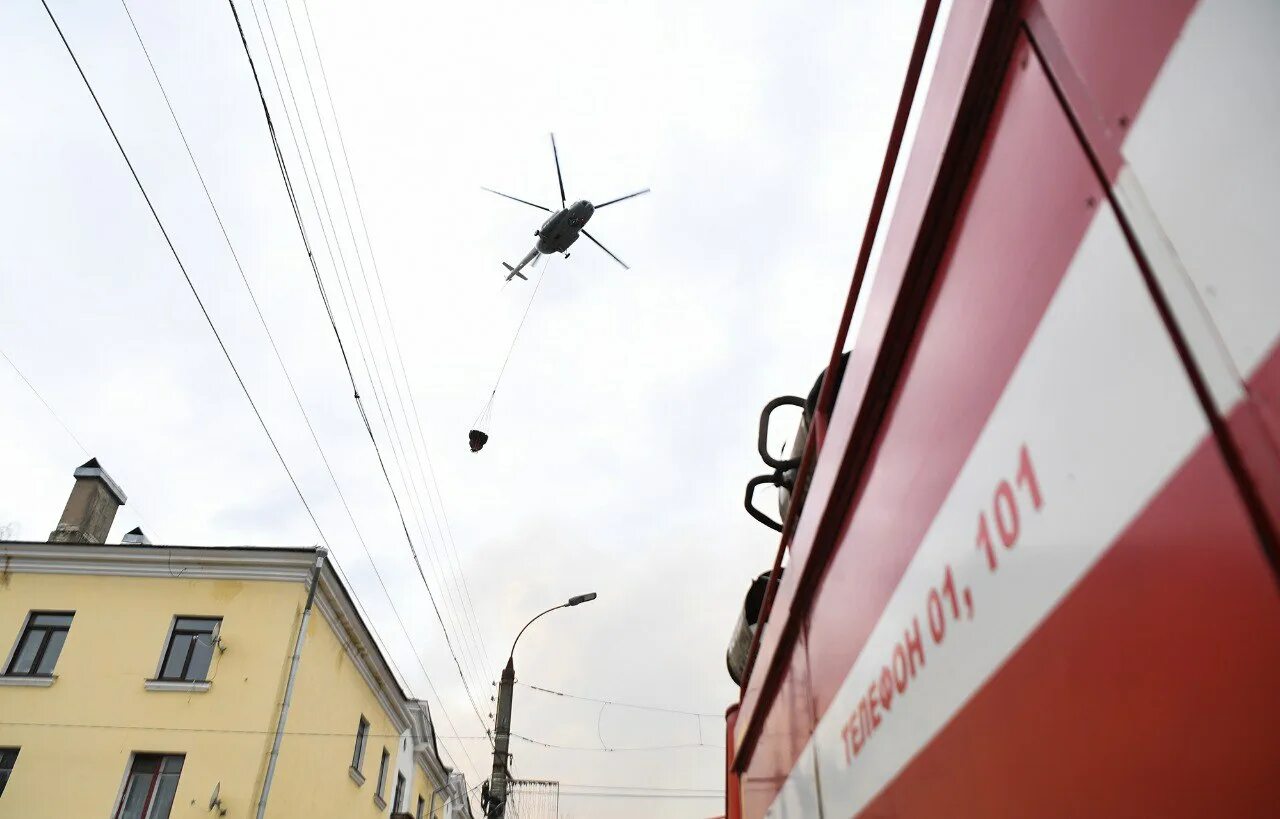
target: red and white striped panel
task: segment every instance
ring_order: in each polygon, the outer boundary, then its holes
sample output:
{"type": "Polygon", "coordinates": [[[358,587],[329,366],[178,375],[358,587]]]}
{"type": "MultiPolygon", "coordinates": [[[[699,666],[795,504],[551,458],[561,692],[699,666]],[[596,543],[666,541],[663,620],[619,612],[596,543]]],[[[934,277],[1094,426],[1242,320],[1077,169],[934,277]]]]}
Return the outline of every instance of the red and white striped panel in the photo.
{"type": "Polygon", "coordinates": [[[1244,476],[1229,470],[1174,338],[1047,76],[1025,41],[1020,43],[948,255],[865,480],[809,615],[805,636],[811,693],[818,726],[802,749],[791,739],[776,748],[794,766],[767,811],[773,816],[880,816],[1269,815],[1280,801],[1280,715],[1272,696],[1280,685],[1280,597],[1240,486],[1252,479],[1268,504],[1280,504],[1264,480],[1276,473],[1280,420],[1280,230],[1280,154],[1268,148],[1280,119],[1280,97],[1270,88],[1280,69],[1280,8],[1263,0],[1206,0],[1189,12],[1186,4],[1100,3],[1045,2],[1046,16],[1108,127],[1124,134],[1113,190],[1212,396],[1249,468],[1244,476]],[[1117,54],[1136,25],[1146,37],[1127,54],[1117,54]]]}
{"type": "Polygon", "coordinates": [[[1259,485],[1273,526],[1280,526],[1280,329],[1280,163],[1275,146],[1280,140],[1280,96],[1275,89],[1280,72],[1280,5],[1270,0],[1204,0],[1191,12],[1164,65],[1123,138],[1121,150],[1126,163],[1114,187],[1193,349],[1220,413],[1228,419],[1252,480],[1259,485]]]}

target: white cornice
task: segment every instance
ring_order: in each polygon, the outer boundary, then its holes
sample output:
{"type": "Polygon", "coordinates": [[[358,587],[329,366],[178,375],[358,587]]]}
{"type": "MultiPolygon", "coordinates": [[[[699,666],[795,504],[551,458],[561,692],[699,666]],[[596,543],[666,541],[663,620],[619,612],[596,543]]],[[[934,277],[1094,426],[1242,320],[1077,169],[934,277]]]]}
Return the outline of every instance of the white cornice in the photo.
{"type": "Polygon", "coordinates": [[[0,571],[35,573],[113,576],[296,581],[305,580],[314,561],[315,553],[313,549],[288,549],[183,547],[68,543],[32,543],[0,541],[0,571]]]}

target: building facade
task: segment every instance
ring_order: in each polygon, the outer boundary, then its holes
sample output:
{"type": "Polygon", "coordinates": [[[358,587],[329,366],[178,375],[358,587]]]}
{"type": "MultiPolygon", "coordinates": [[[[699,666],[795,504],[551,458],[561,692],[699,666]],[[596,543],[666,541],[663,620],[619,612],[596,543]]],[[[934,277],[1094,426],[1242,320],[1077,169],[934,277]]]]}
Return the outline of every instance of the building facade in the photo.
{"type": "Polygon", "coordinates": [[[163,819],[209,815],[239,817],[377,817],[451,819],[470,817],[465,781],[441,762],[427,705],[407,697],[323,548],[211,548],[150,545],[137,529],[120,545],[103,544],[115,509],[104,512],[103,499],[125,499],[94,460],[79,469],[67,510],[48,542],[0,542],[0,649],[9,651],[0,670],[0,817],[108,816],[112,819],[163,819]]]}

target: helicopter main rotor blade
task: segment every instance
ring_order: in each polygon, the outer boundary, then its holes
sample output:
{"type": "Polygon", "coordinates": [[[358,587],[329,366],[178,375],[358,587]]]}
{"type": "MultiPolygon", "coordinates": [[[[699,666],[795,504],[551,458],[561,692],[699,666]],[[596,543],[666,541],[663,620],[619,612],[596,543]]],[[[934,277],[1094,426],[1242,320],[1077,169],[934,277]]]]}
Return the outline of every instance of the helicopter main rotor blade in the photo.
{"type": "Polygon", "coordinates": [[[651,189],[646,188],[640,191],[623,196],[609,201],[602,204],[595,205],[594,208],[597,210],[609,205],[642,195],[650,192],[651,189]]]}
{"type": "Polygon", "coordinates": [[[609,250],[589,233],[584,230],[580,232],[621,265],[624,269],[629,270],[629,266],[609,250]]]}
{"type": "Polygon", "coordinates": [[[558,160],[558,154],[553,132],[550,136],[556,168],[559,187],[562,203],[562,209],[567,207],[566,200],[566,196],[560,166],[558,160]]]}
{"type": "Polygon", "coordinates": [[[504,193],[482,186],[482,190],[531,206],[544,211],[551,212],[551,209],[504,193]]]}

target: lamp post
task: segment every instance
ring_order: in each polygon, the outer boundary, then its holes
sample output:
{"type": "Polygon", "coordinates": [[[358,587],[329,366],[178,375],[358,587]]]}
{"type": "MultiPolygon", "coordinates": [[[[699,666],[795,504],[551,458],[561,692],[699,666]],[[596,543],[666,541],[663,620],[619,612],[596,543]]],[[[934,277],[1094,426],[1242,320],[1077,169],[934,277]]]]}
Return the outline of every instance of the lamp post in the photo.
{"type": "Polygon", "coordinates": [[[531,624],[548,613],[563,608],[576,606],[596,599],[597,594],[593,592],[572,597],[565,603],[548,609],[535,616],[520,630],[514,642],[506,665],[502,673],[499,689],[495,731],[493,765],[490,782],[487,810],[488,819],[504,819],[508,785],[507,765],[510,735],[511,710],[514,681],[514,652],[520,638],[531,624]]]}

